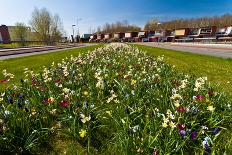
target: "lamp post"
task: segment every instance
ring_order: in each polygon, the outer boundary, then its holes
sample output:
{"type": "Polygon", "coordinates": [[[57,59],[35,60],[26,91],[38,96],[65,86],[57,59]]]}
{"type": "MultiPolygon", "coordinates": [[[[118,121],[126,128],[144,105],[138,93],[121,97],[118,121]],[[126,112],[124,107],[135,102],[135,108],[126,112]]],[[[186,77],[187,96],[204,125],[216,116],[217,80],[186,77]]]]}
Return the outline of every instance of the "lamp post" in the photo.
{"type": "Polygon", "coordinates": [[[79,42],[80,37],[79,30],[79,26],[78,25],[80,20],[81,22],[82,18],[78,18],[77,21],[77,33],[78,37],[77,35],[78,39],[78,44],[79,42]]]}
{"type": "Polygon", "coordinates": [[[74,31],[74,27],[77,25],[72,25],[73,35],[73,39],[72,37],[73,40],[74,45],[75,44],[75,40],[74,31]]]}
{"type": "Polygon", "coordinates": [[[160,27],[160,38],[158,39],[158,43],[161,42],[161,36],[162,30],[160,26],[158,25],[162,25],[161,24],[159,21],[157,24],[158,29],[160,27]]]}

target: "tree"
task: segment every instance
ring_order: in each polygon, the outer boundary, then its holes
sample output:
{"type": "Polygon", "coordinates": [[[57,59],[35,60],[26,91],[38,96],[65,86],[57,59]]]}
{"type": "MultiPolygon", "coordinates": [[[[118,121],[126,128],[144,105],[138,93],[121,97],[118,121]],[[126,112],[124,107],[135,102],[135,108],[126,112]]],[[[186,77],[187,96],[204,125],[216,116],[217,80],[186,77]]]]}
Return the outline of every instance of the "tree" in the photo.
{"type": "Polygon", "coordinates": [[[27,26],[23,23],[18,22],[15,24],[16,26],[14,30],[14,34],[17,39],[18,42],[19,40],[19,42],[23,47],[25,44],[25,43],[28,33],[28,27],[25,27],[27,26]]]}
{"type": "Polygon", "coordinates": [[[51,25],[51,38],[52,42],[57,42],[61,40],[62,36],[63,33],[64,35],[63,26],[63,25],[60,18],[58,14],[55,14],[53,17],[53,19],[51,25]]]}
{"type": "Polygon", "coordinates": [[[110,24],[108,23],[104,24],[102,27],[98,26],[97,29],[97,33],[110,33],[121,32],[136,31],[140,31],[141,29],[141,28],[135,25],[129,25],[127,21],[126,20],[122,22],[116,21],[118,22],[110,24]]]}
{"type": "MultiPolygon", "coordinates": [[[[170,29],[185,28],[195,28],[209,26],[216,26],[219,28],[221,28],[225,26],[229,26],[232,25],[232,15],[230,14],[225,14],[225,15],[218,17],[219,16],[210,17],[206,17],[187,19],[177,19],[165,22],[162,23],[161,27],[164,29],[170,29]]],[[[154,30],[158,27],[154,26],[156,25],[156,21],[152,20],[151,20],[147,22],[144,28],[145,29],[150,30],[154,30]]]]}
{"type": "Polygon", "coordinates": [[[35,8],[33,12],[32,13],[32,18],[30,22],[30,24],[33,30],[37,33],[37,37],[42,41],[47,44],[50,44],[59,41],[59,40],[62,36],[62,32],[63,28],[62,27],[62,23],[59,16],[57,14],[53,16],[46,8],[42,8],[42,9],[35,8]]]}

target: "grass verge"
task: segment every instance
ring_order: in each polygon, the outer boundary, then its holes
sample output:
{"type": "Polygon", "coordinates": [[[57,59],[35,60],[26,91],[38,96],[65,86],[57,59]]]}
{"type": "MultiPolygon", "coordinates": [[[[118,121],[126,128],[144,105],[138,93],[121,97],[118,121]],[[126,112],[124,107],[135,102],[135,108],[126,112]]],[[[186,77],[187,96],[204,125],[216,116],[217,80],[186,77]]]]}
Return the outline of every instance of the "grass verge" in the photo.
{"type": "Polygon", "coordinates": [[[134,45],[140,49],[148,52],[148,54],[156,56],[163,55],[164,55],[167,62],[168,63],[176,66],[176,68],[182,72],[198,76],[207,76],[210,82],[218,85],[220,89],[229,94],[232,95],[232,59],[227,59],[210,56],[197,54],[187,53],[189,52],[183,52],[172,50],[158,48],[154,47],[150,47],[142,45],[134,45]]]}
{"type": "MultiPolygon", "coordinates": [[[[84,48],[70,49],[68,50],[51,53],[36,55],[31,56],[23,57],[8,59],[0,61],[0,71],[6,69],[8,73],[9,72],[15,75],[15,80],[11,81],[14,82],[19,82],[20,77],[21,78],[23,70],[26,68],[27,68],[34,71],[35,73],[41,71],[41,67],[51,65],[53,61],[54,62],[58,62],[65,58],[70,56],[72,55],[74,56],[79,54],[80,53],[86,52],[89,50],[91,51],[96,48],[102,45],[95,45],[97,46],[83,47],[84,48]]],[[[7,87],[8,84],[0,84],[0,89],[7,87]]],[[[3,77],[3,76],[4,75],[0,74],[0,79],[4,78],[3,77]]]]}

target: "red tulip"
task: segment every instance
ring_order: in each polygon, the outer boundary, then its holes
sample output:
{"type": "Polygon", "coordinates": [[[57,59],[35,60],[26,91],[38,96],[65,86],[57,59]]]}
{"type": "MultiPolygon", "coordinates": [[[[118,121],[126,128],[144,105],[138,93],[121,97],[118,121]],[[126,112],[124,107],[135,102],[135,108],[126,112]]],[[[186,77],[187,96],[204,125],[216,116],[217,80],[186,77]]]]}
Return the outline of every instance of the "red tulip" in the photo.
{"type": "Polygon", "coordinates": [[[63,99],[60,103],[60,106],[63,107],[68,107],[69,106],[69,102],[67,101],[63,101],[63,99]]]}
{"type": "Polygon", "coordinates": [[[181,113],[186,111],[187,110],[183,107],[181,106],[176,108],[177,112],[181,112],[181,113]]]}

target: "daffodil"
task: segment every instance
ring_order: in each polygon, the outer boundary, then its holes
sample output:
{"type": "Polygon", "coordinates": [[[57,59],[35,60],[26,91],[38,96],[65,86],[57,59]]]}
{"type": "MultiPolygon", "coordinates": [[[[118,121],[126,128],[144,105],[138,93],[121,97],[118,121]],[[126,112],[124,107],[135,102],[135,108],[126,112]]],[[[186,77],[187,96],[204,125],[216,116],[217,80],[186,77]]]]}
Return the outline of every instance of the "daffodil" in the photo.
{"type": "Polygon", "coordinates": [[[85,90],[83,94],[86,96],[88,96],[89,93],[86,91],[85,90]]]}
{"type": "Polygon", "coordinates": [[[165,128],[168,126],[167,123],[162,123],[162,126],[165,128]]]}
{"type": "Polygon", "coordinates": [[[175,128],[176,126],[176,124],[175,123],[171,121],[169,124],[171,128],[175,128]]]}
{"type": "Polygon", "coordinates": [[[131,80],[131,85],[135,85],[137,82],[137,80],[131,80]]]}
{"type": "Polygon", "coordinates": [[[212,112],[216,109],[211,105],[209,105],[207,109],[212,112]]]}
{"type": "Polygon", "coordinates": [[[112,110],[108,111],[105,112],[108,114],[111,118],[112,116],[112,110]]]}
{"type": "Polygon", "coordinates": [[[81,138],[84,138],[87,134],[86,130],[82,129],[81,130],[79,133],[81,138]]]}
{"type": "Polygon", "coordinates": [[[85,123],[89,121],[90,121],[91,117],[91,116],[86,117],[84,114],[80,114],[81,120],[84,124],[85,123]]]}
{"type": "Polygon", "coordinates": [[[180,101],[178,100],[177,99],[174,103],[175,107],[179,107],[180,105],[180,101]]]}

